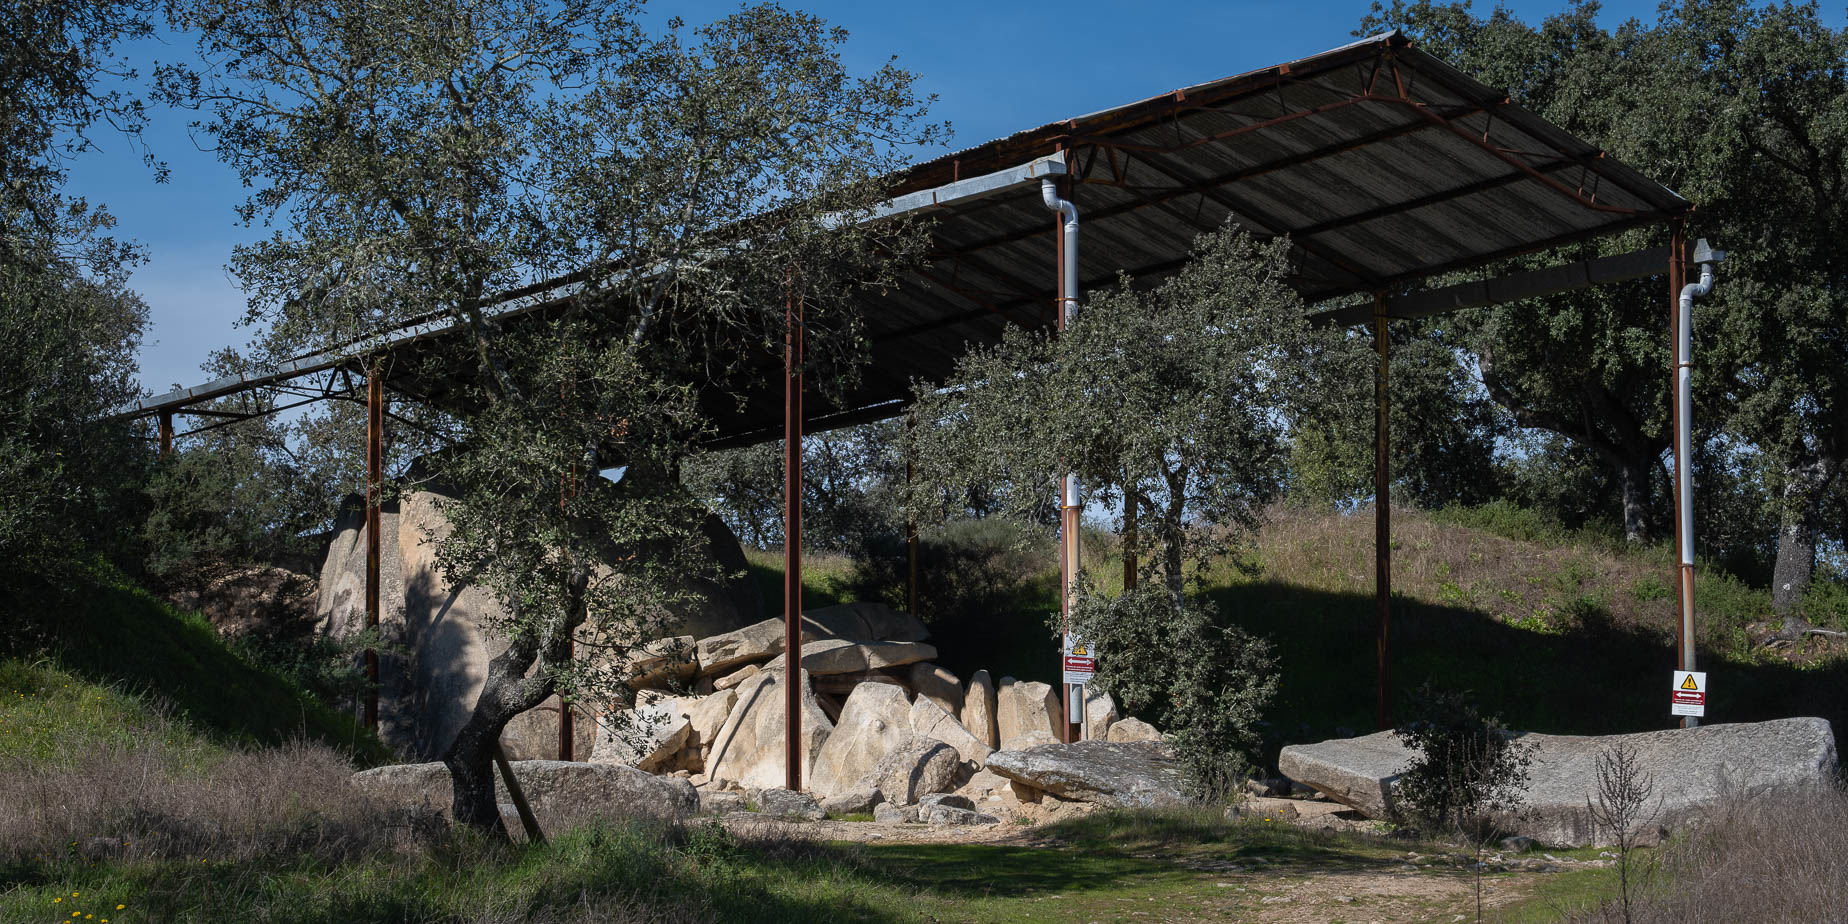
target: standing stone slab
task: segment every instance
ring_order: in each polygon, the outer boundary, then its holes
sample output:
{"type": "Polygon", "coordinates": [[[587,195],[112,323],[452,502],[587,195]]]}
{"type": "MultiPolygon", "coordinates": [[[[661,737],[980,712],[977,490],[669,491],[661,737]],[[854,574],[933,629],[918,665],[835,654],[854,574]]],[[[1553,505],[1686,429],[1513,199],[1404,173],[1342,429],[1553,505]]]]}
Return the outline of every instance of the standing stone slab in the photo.
{"type": "Polygon", "coordinates": [[[856,788],[877,788],[887,801],[899,805],[910,805],[927,794],[953,791],[960,764],[957,752],[943,742],[921,737],[912,737],[886,755],[856,788]]]}
{"type": "Polygon", "coordinates": [[[1000,746],[996,717],[997,707],[995,685],[988,670],[977,670],[970,678],[964,698],[964,710],[960,718],[965,728],[976,738],[991,749],[1000,746]]]}
{"type": "MultiPolygon", "coordinates": [[[[1768,789],[1830,786],[1837,771],[1837,752],[1829,722],[1819,718],[1794,718],[1764,722],[1714,725],[1613,736],[1557,736],[1526,732],[1518,737],[1533,746],[1529,784],[1523,789],[1518,815],[1505,821],[1513,832],[1556,846],[1603,846],[1613,842],[1610,831],[1593,831],[1586,813],[1587,798],[1596,798],[1596,757],[1619,742],[1635,750],[1642,769],[1654,779],[1655,815],[1641,833],[1645,843],[1653,843],[1740,798],[1768,789]]],[[[1386,819],[1396,807],[1391,788],[1414,755],[1388,731],[1366,736],[1285,747],[1278,762],[1282,773],[1374,818],[1386,819]]]]}
{"type": "Polygon", "coordinates": [[[1121,719],[1112,695],[1085,686],[1085,716],[1082,733],[1083,740],[1108,740],[1109,727],[1121,719]]]}
{"type": "Polygon", "coordinates": [[[1044,744],[1022,750],[1003,750],[990,755],[984,769],[1035,789],[1067,799],[1120,808],[1139,808],[1186,803],[1182,772],[1165,746],[1159,744],[1083,741],[1070,744],[1044,744]]]}
{"type": "Polygon", "coordinates": [[[1107,741],[1123,743],[1144,742],[1160,742],[1162,737],[1159,731],[1147,723],[1132,717],[1113,722],[1109,727],[1106,737],[1107,741]]]}
{"type": "Polygon", "coordinates": [[[997,692],[997,728],[1002,749],[1012,749],[1010,742],[1029,732],[1045,730],[1056,740],[1061,737],[1058,721],[1061,711],[1057,691],[1050,685],[1040,682],[1021,682],[1005,676],[997,692]]]}
{"type": "MultiPolygon", "coordinates": [[[[710,778],[734,780],[749,788],[782,787],[786,781],[785,766],[784,673],[766,670],[736,687],[737,700],[708,753],[705,770],[710,778]]],[[[815,758],[834,728],[814,696],[805,671],[798,674],[802,705],[800,741],[803,779],[808,779],[813,775],[815,758]]]]}
{"type": "Polygon", "coordinates": [[[926,662],[911,664],[908,674],[909,686],[919,697],[930,699],[953,717],[959,717],[963,708],[964,694],[961,685],[953,673],[937,665],[926,662]]]}
{"type": "Polygon", "coordinates": [[[876,766],[883,757],[911,737],[910,706],[902,686],[864,682],[854,689],[845,702],[835,729],[819,752],[807,784],[809,789],[822,799],[852,788],[876,766]]]}

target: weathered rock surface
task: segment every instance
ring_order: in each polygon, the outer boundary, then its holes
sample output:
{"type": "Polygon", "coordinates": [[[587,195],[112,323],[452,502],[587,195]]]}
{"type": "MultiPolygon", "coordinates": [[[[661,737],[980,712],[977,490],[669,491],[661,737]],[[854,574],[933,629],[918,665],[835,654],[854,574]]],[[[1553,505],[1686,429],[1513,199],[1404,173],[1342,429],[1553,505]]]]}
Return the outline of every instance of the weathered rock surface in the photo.
{"type": "Polygon", "coordinates": [[[738,699],[736,689],[725,689],[694,699],[680,699],[679,707],[690,723],[691,735],[687,745],[698,750],[703,770],[703,757],[708,752],[738,699]]]}
{"type": "MultiPolygon", "coordinates": [[[[542,826],[554,820],[585,820],[593,818],[684,818],[699,811],[699,793],[683,778],[654,775],[632,767],[615,764],[531,760],[510,762],[513,772],[542,826]]],[[[439,762],[385,766],[353,774],[350,782],[360,790],[388,800],[448,814],[452,803],[452,784],[447,768],[439,762]]],[[[497,799],[504,804],[512,800],[496,774],[497,799]]]]}
{"type": "Polygon", "coordinates": [[[1067,799],[1123,808],[1148,807],[1186,802],[1182,774],[1166,747],[1158,744],[1082,741],[1071,744],[1042,745],[1019,751],[1002,750],[990,755],[984,769],[1038,790],[1067,799]]]}
{"type": "Polygon", "coordinates": [[[880,802],[874,807],[873,814],[876,822],[888,824],[909,823],[914,823],[918,821],[919,808],[915,805],[898,806],[888,802],[880,802]]]}
{"type": "Polygon", "coordinates": [[[869,602],[854,602],[806,611],[803,615],[803,639],[805,644],[810,640],[835,639],[853,641],[921,642],[930,637],[928,631],[918,619],[910,614],[895,610],[885,604],[869,602]]]}
{"type": "MultiPolygon", "coordinates": [[[[1530,733],[1519,736],[1534,748],[1518,815],[1505,823],[1511,831],[1556,846],[1602,846],[1613,842],[1610,831],[1593,831],[1586,812],[1586,798],[1596,798],[1596,756],[1619,742],[1635,750],[1642,770],[1654,778],[1655,814],[1642,832],[1645,844],[1682,828],[1739,797],[1771,788],[1826,786],[1837,771],[1837,752],[1829,722],[1819,718],[1795,718],[1757,723],[1722,724],[1615,736],[1558,736],[1530,733]]],[[[1370,735],[1283,748],[1279,763],[1282,772],[1375,819],[1389,819],[1396,806],[1391,787],[1414,756],[1389,731],[1370,735]]]]}
{"type": "Polygon", "coordinates": [[[717,678],[713,684],[715,690],[725,690],[732,689],[759,672],[760,668],[755,664],[750,665],[717,678]]]}
{"type": "Polygon", "coordinates": [[[963,707],[964,693],[954,674],[939,666],[928,662],[919,662],[911,665],[908,674],[909,685],[918,697],[930,699],[953,717],[959,718],[963,707]]]}
{"type": "MultiPolygon", "coordinates": [[[[494,595],[475,585],[450,586],[436,566],[434,542],[450,529],[441,508],[446,499],[429,491],[410,491],[381,507],[380,549],[381,637],[406,655],[381,656],[380,736],[403,753],[431,757],[442,753],[463,725],[485,680],[488,662],[505,648],[505,641],[487,628],[504,613],[494,595]]],[[[336,638],[348,638],[365,625],[365,538],[363,501],[353,496],[342,504],[321,573],[316,604],[317,631],[336,638]]],[[[747,576],[722,582],[694,582],[697,601],[660,616],[660,634],[700,637],[742,626],[746,617],[761,618],[761,593],[747,576]]],[[[502,740],[509,753],[555,755],[560,712],[555,703],[519,717],[502,740]]],[[[732,572],[746,570],[742,550],[735,538],[715,516],[703,526],[714,555],[732,572]]],[[[579,712],[575,754],[590,754],[596,725],[588,714],[579,712]]]]}
{"type": "Polygon", "coordinates": [[[1110,725],[1106,740],[1119,743],[1150,742],[1161,742],[1162,737],[1159,731],[1147,723],[1135,718],[1125,718],[1110,725]]]}
{"type": "Polygon", "coordinates": [[[700,674],[709,676],[723,673],[739,666],[764,661],[784,651],[786,641],[785,622],[780,618],[771,618],[733,631],[697,640],[695,656],[700,674]]]}
{"type": "Polygon", "coordinates": [[[964,697],[964,710],[960,717],[965,728],[980,741],[990,748],[998,748],[1000,741],[996,718],[997,707],[995,685],[988,671],[978,669],[970,678],[964,697]]]}
{"type": "Polygon", "coordinates": [[[841,792],[822,800],[819,804],[826,815],[833,816],[840,816],[869,813],[883,801],[883,796],[877,789],[868,787],[841,792]]]}
{"type": "Polygon", "coordinates": [[[809,794],[778,787],[763,789],[758,795],[758,807],[760,812],[770,816],[811,820],[819,820],[825,817],[825,813],[815,799],[809,794]]]}
{"type": "Polygon", "coordinates": [[[707,789],[699,792],[699,813],[709,815],[720,815],[732,812],[747,811],[748,801],[744,794],[732,791],[707,789]]]}
{"type": "Polygon", "coordinates": [[[911,705],[909,712],[909,727],[914,734],[942,741],[956,750],[961,760],[979,767],[994,750],[978,739],[936,702],[920,694],[911,705]]]}
{"type": "Polygon", "coordinates": [[[1007,749],[1011,745],[1007,744],[1026,732],[1045,729],[1055,740],[1059,738],[1057,720],[1060,713],[1060,704],[1056,689],[1045,683],[1017,681],[1010,677],[1003,677],[997,690],[996,723],[1001,747],[1007,749]]]}
{"type": "Polygon", "coordinates": [[[956,751],[941,741],[919,737],[912,737],[886,754],[856,788],[869,787],[878,789],[887,801],[901,805],[913,804],[926,794],[954,791],[960,762],[956,751]]]}
{"type": "MultiPolygon", "coordinates": [[[[503,751],[508,760],[550,760],[559,757],[559,721],[560,699],[555,694],[533,709],[515,716],[503,730],[501,737],[503,751]]],[[[588,758],[596,746],[598,723],[593,715],[581,708],[573,708],[573,756],[579,759],[588,758]]]]}
{"type": "Polygon", "coordinates": [[[591,762],[621,764],[652,772],[666,769],[688,743],[692,735],[692,724],[682,712],[679,701],[671,698],[661,698],[636,707],[606,714],[598,723],[598,738],[589,758],[591,762]]]}
{"type": "Polygon", "coordinates": [[[937,825],[956,825],[999,824],[1000,818],[976,811],[974,804],[966,797],[954,794],[935,794],[923,796],[918,807],[918,818],[922,823],[937,825]]]}
{"type": "MultiPolygon", "coordinates": [[[[864,642],[834,639],[824,639],[812,643],[806,642],[802,646],[800,662],[803,670],[816,675],[826,675],[876,671],[881,669],[901,666],[937,657],[937,650],[929,644],[914,642],[864,642]]],[[[781,662],[771,662],[765,669],[774,671],[782,668],[781,662]]]]}
{"type": "Polygon", "coordinates": [[[1051,732],[1044,729],[1032,729],[1021,733],[1003,743],[1001,750],[1019,751],[1043,745],[1060,743],[1060,739],[1051,732]]]}
{"type": "MultiPolygon", "coordinates": [[[[735,780],[747,787],[774,787],[785,782],[784,673],[765,671],[736,687],[736,702],[707,755],[705,772],[711,777],[735,780]]],[[[800,684],[802,709],[800,744],[804,779],[812,779],[815,757],[834,729],[809,686],[807,672],[800,672],[796,681],[800,684]]]]}
{"type": "Polygon", "coordinates": [[[631,656],[627,684],[633,689],[662,689],[691,680],[698,670],[695,654],[695,639],[691,636],[677,636],[649,641],[631,656]]]}
{"type": "Polygon", "coordinates": [[[886,755],[905,743],[912,736],[910,704],[902,687],[883,684],[865,683],[856,687],[843,706],[838,723],[816,757],[813,774],[806,776],[811,791],[824,798],[853,788],[876,767],[886,755]]]}

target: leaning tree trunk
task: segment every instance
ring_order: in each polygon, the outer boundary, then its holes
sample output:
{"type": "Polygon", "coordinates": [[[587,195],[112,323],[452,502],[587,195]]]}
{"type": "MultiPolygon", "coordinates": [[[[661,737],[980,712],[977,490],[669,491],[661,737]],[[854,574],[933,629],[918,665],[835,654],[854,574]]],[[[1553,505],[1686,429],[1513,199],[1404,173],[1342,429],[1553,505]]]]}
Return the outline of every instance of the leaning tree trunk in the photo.
{"type": "Polygon", "coordinates": [[[516,639],[507,650],[490,661],[487,678],[468,718],[441,758],[451,774],[453,789],[452,814],[456,822],[481,830],[501,840],[508,837],[496,799],[493,757],[503,729],[514,717],[536,706],[552,694],[553,683],[547,676],[529,678],[525,676],[539,656],[534,638],[516,639]]]}

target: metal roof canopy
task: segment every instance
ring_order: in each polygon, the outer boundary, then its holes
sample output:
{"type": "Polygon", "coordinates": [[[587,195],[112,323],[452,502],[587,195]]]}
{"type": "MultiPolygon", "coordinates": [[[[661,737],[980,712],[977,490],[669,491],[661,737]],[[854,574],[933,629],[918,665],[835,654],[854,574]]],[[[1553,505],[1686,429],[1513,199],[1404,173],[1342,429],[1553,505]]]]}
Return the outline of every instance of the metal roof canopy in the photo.
{"type": "MultiPolygon", "coordinates": [[[[928,265],[888,292],[866,296],[861,307],[872,354],[860,386],[835,407],[810,397],[809,432],[894,415],[910,402],[912,380],[941,381],[971,344],[996,342],[1006,325],[1051,326],[1056,284],[1050,263],[1055,218],[1040,201],[1042,177],[1068,176],[1082,217],[1081,286],[1114,285],[1121,272],[1147,282],[1184,266],[1195,237],[1232,220],[1260,235],[1290,235],[1298,259],[1294,283],[1307,302],[1318,303],[1357,293],[1400,292],[1416,280],[1681,216],[1691,207],[1682,198],[1416,47],[1396,30],[1302,59],[1029,130],[915,166],[897,177],[889,214],[927,215],[934,220],[928,265]]],[[[265,374],[225,379],[125,406],[122,417],[179,412],[208,400],[350,365],[354,354],[406,346],[454,332],[446,318],[423,320],[347,350],[308,355],[265,374]]],[[[715,396],[704,403],[718,427],[712,445],[743,445],[782,437],[781,377],[769,373],[739,401],[715,396]]],[[[1454,298],[1444,290],[1425,296],[1417,314],[1660,272],[1666,259],[1625,261],[1623,273],[1562,270],[1543,288],[1475,283],[1479,290],[1454,298]]],[[[499,312],[515,315],[554,306],[578,287],[571,276],[508,293],[499,312]]],[[[1355,324],[1371,317],[1371,304],[1325,314],[1323,319],[1355,324]]]]}

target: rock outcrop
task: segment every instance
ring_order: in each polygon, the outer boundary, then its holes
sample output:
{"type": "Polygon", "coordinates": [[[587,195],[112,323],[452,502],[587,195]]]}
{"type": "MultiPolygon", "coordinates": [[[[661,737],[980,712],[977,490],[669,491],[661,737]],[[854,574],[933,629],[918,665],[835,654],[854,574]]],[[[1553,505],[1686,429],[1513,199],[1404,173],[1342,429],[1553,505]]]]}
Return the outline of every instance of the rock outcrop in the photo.
{"type": "Polygon", "coordinates": [[[911,706],[902,687],[879,683],[861,683],[847,698],[836,726],[818,753],[812,774],[806,777],[809,789],[824,799],[837,793],[852,789],[877,766],[884,757],[912,737],[911,706]]]}
{"type": "MultiPolygon", "coordinates": [[[[1505,822],[1510,831],[1555,846],[1602,846],[1613,842],[1609,831],[1594,831],[1586,811],[1587,799],[1595,799],[1597,756],[1618,743],[1634,749],[1643,771],[1653,778],[1657,804],[1641,834],[1649,844],[1721,808],[1727,802],[1759,790],[1829,786],[1837,773],[1837,751],[1829,722],[1819,718],[1794,718],[1766,722],[1712,725],[1615,736],[1559,736],[1529,733],[1518,736],[1532,748],[1528,785],[1522,790],[1518,813],[1505,822]]],[[[1284,747],[1279,760],[1280,771],[1375,819],[1389,819],[1397,809],[1392,786],[1415,756],[1389,731],[1360,737],[1284,747]]]]}
{"type": "Polygon", "coordinates": [[[1035,731],[1047,731],[1056,741],[1059,737],[1060,702],[1057,690],[1048,684],[1040,682],[1022,682],[1010,677],[1003,677],[997,690],[996,724],[1001,748],[1005,750],[1014,747],[1010,743],[1024,734],[1035,731]]]}

